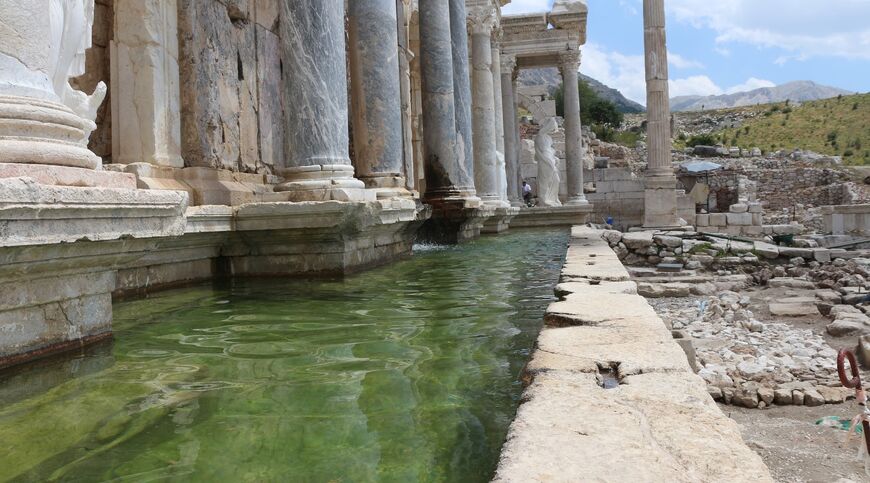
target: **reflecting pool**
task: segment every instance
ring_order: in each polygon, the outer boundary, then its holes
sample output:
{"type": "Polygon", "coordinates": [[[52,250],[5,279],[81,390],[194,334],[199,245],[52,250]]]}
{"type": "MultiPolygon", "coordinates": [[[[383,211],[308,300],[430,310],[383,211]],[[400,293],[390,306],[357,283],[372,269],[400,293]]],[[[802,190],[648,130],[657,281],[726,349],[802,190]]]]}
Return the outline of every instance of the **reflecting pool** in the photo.
{"type": "Polygon", "coordinates": [[[42,362],[0,374],[0,481],[291,481],[295,482],[420,481],[489,481],[522,391],[519,377],[539,331],[545,307],[551,302],[568,241],[568,230],[535,230],[484,238],[460,247],[419,247],[413,258],[342,280],[314,281],[279,279],[238,280],[164,292],[145,299],[115,304],[115,340],[72,357],[42,362]]]}

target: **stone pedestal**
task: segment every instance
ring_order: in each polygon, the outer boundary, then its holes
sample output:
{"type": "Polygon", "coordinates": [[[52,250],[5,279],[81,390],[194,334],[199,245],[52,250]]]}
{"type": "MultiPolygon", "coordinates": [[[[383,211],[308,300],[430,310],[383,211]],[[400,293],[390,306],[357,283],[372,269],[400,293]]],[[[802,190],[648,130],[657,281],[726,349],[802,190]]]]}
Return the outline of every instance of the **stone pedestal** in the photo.
{"type": "Polygon", "coordinates": [[[485,223],[495,215],[496,208],[485,206],[478,201],[476,206],[469,203],[443,203],[433,207],[432,217],[423,226],[418,234],[417,239],[421,241],[443,244],[455,244],[469,241],[478,238],[483,231],[485,223]]]}
{"type": "Polygon", "coordinates": [[[354,140],[356,174],[368,188],[375,190],[380,198],[402,196],[411,197],[406,188],[403,173],[403,130],[399,62],[398,41],[396,2],[392,0],[356,0],[348,4],[348,28],[354,140]]]}
{"type": "Polygon", "coordinates": [[[644,183],[645,188],[644,203],[644,228],[670,228],[678,226],[676,180],[675,176],[666,174],[661,176],[646,176],[644,183]]]}
{"type": "Polygon", "coordinates": [[[553,226],[572,226],[583,225],[587,223],[592,219],[594,212],[593,206],[590,203],[585,205],[567,205],[559,207],[533,207],[531,208],[523,207],[510,223],[512,228],[548,227],[553,226]]]}
{"type": "Polygon", "coordinates": [[[493,234],[502,233],[510,228],[512,221],[520,212],[521,208],[517,207],[500,207],[495,209],[493,216],[486,220],[480,233],[493,234]]]}
{"type": "Polygon", "coordinates": [[[572,51],[562,55],[560,68],[562,73],[564,89],[564,120],[566,167],[568,195],[567,205],[583,205],[588,204],[584,191],[584,170],[583,161],[585,157],[585,150],[582,144],[582,129],[580,115],[580,104],[578,82],[578,71],[580,64],[580,51],[572,51]]]}
{"type": "Polygon", "coordinates": [[[296,0],[281,3],[281,33],[285,105],[294,107],[285,109],[287,149],[287,165],[280,173],[287,179],[275,189],[288,192],[292,201],[363,200],[372,198],[375,193],[366,193],[364,183],[355,178],[349,155],[347,78],[345,52],[345,15],[344,2],[340,0],[296,0]]]}

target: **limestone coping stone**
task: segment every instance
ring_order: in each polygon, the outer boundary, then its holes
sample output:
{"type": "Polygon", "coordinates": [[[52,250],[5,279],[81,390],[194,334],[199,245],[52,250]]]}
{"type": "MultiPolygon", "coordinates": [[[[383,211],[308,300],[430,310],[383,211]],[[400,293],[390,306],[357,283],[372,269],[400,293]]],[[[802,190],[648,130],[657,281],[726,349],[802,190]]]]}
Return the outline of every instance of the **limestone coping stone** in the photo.
{"type": "Polygon", "coordinates": [[[596,295],[601,293],[616,294],[626,294],[630,295],[637,294],[637,284],[631,281],[619,282],[604,282],[593,284],[588,280],[581,280],[579,281],[565,282],[558,284],[555,290],[557,296],[563,298],[576,292],[580,292],[585,295],[596,295]]]}
{"type": "Polygon", "coordinates": [[[16,178],[25,177],[33,179],[40,184],[61,186],[80,187],[94,187],[136,189],[136,177],[132,174],[73,167],[46,165],[9,163],[0,163],[0,178],[16,178]]]}
{"type": "Polygon", "coordinates": [[[143,238],[177,236],[183,234],[185,221],[184,215],[188,202],[188,193],[173,191],[158,191],[106,188],[53,186],[40,184],[31,178],[0,179],[0,217],[5,223],[4,231],[0,231],[3,246],[32,245],[72,242],[83,240],[97,241],[114,240],[126,237],[143,238]]]}
{"type": "Polygon", "coordinates": [[[600,293],[593,298],[584,293],[576,293],[569,296],[563,301],[552,303],[548,308],[544,319],[549,325],[558,326],[583,325],[595,325],[602,322],[644,317],[657,318],[656,313],[643,297],[636,295],[614,294],[600,293]]]}
{"type": "MultiPolygon", "coordinates": [[[[619,262],[603,258],[601,263],[589,264],[583,250],[571,250],[563,274],[570,273],[574,279],[564,280],[556,290],[565,299],[551,305],[544,320],[549,324],[541,331],[534,356],[527,366],[524,380],[528,385],[503,451],[494,482],[560,481],[681,481],[773,481],[761,458],[743,443],[737,424],[722,413],[707,392],[705,382],[694,374],[682,349],[643,297],[623,292],[634,289],[629,281],[592,283],[597,278],[618,280],[626,270],[619,262]],[[619,383],[614,389],[604,389],[602,372],[608,370],[619,383]]],[[[574,229],[571,248],[583,244],[598,249],[591,229],[574,229]]]]}
{"type": "Polygon", "coordinates": [[[765,482],[773,481],[761,458],[743,443],[737,423],[723,415],[707,393],[703,381],[693,374],[684,372],[673,374],[648,374],[629,377],[617,389],[605,390],[599,386],[594,374],[541,374],[526,391],[526,401],[520,408],[503,451],[495,482],[526,482],[537,481],[560,482],[583,481],[612,482],[641,481],[696,482],[700,481],[765,482]]]}

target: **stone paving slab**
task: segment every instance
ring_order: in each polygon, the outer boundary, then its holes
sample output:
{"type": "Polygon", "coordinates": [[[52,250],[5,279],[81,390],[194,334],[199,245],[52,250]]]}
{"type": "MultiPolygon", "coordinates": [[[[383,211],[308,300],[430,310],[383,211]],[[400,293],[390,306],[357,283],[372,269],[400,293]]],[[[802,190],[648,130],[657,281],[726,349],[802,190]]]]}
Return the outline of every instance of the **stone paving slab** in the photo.
{"type": "Polygon", "coordinates": [[[588,294],[584,293],[574,293],[563,301],[552,303],[547,310],[544,321],[551,325],[559,326],[576,325],[594,325],[606,321],[634,318],[657,318],[656,313],[643,297],[635,295],[598,293],[591,297],[593,292],[588,294]]]}
{"type": "Polygon", "coordinates": [[[692,372],[684,352],[644,298],[634,294],[635,287],[621,263],[613,263],[608,255],[586,256],[600,250],[600,232],[583,227],[573,228],[572,248],[580,243],[584,248],[570,250],[557,293],[565,299],[550,305],[536,350],[523,375],[528,386],[509,434],[494,482],[572,482],[581,481],[614,482],[636,481],[643,482],[773,482],[761,458],[743,443],[737,424],[722,413],[707,392],[705,382],[692,372]],[[604,389],[605,378],[617,387],[604,389]],[[601,257],[594,265],[584,262],[601,257]],[[594,280],[614,280],[593,285],[594,280]]]}
{"type": "Polygon", "coordinates": [[[605,293],[614,294],[626,294],[630,295],[637,294],[637,284],[631,281],[625,282],[609,282],[605,281],[597,284],[592,284],[588,281],[576,281],[561,283],[555,289],[556,295],[562,298],[574,293],[579,292],[586,296],[593,294],[605,293]]]}

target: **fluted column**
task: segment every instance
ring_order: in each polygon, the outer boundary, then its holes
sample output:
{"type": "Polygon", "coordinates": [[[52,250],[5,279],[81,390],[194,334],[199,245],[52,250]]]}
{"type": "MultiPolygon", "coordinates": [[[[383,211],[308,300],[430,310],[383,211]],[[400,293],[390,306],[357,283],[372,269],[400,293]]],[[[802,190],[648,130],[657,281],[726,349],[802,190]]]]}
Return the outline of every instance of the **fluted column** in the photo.
{"type": "Polygon", "coordinates": [[[353,200],[365,199],[364,184],[355,178],[349,155],[346,58],[345,60],[345,12],[343,0],[294,0],[280,2],[281,12],[280,30],[282,43],[283,77],[285,103],[287,167],[280,172],[288,180],[275,189],[290,192],[292,201],[353,200]]]}
{"type": "Polygon", "coordinates": [[[580,65],[580,51],[570,51],[561,55],[560,59],[564,90],[564,121],[565,135],[566,169],[568,196],[567,205],[579,205],[588,204],[584,191],[583,160],[585,156],[584,148],[582,144],[582,128],[581,124],[578,73],[580,65]]]}
{"type": "Polygon", "coordinates": [[[473,127],[474,167],[475,187],[477,195],[486,203],[501,207],[502,201],[499,191],[499,177],[497,170],[494,93],[492,70],[492,50],[491,41],[492,31],[497,19],[497,11],[492,7],[479,7],[469,10],[468,26],[472,41],[472,70],[473,127]]]}
{"type": "Polygon", "coordinates": [[[453,64],[455,118],[457,138],[458,153],[460,157],[460,163],[469,178],[474,179],[474,158],[472,120],[472,99],[470,83],[467,22],[467,12],[465,0],[449,0],[453,64]]]}
{"type": "Polygon", "coordinates": [[[178,9],[176,0],[114,0],[114,38],[111,44],[112,124],[112,151],[113,163],[126,164],[142,162],[163,166],[184,167],[181,151],[181,127],[178,28],[178,9]]]}
{"type": "Polygon", "coordinates": [[[516,58],[511,55],[501,56],[501,76],[503,119],[508,200],[514,206],[521,206],[519,190],[519,154],[517,112],[514,84],[514,74],[516,70],[516,58]]]}
{"type": "Polygon", "coordinates": [[[356,176],[369,188],[376,189],[379,197],[388,198],[400,195],[408,196],[403,175],[403,133],[399,57],[405,54],[399,52],[397,8],[396,0],[354,0],[348,4],[348,29],[354,139],[356,176]]]}
{"type": "Polygon", "coordinates": [[[664,0],[644,0],[644,28],[647,94],[648,164],[645,182],[645,197],[644,226],[653,228],[660,227],[672,227],[678,224],[677,215],[676,180],[671,160],[671,144],[668,76],[664,0]]]}
{"type": "Polygon", "coordinates": [[[420,69],[422,87],[423,149],[426,189],[425,200],[438,205],[439,201],[473,196],[473,180],[470,172],[462,165],[458,154],[454,88],[454,77],[449,0],[427,0],[419,4],[420,40],[420,69]]]}
{"type": "Polygon", "coordinates": [[[509,201],[506,188],[506,175],[505,146],[502,89],[501,74],[501,63],[500,32],[496,31],[493,36],[492,45],[492,63],[491,72],[493,79],[494,116],[496,140],[496,150],[501,157],[497,165],[499,179],[498,184],[500,192],[500,198],[504,201],[509,201]]]}
{"type": "Polygon", "coordinates": [[[103,82],[99,84],[94,95],[88,96],[70,87],[69,78],[85,73],[85,51],[91,44],[91,29],[94,12],[93,0],[78,1],[66,4],[44,0],[0,0],[0,163],[46,164],[93,169],[102,169],[101,159],[87,149],[88,137],[96,126],[93,121],[107,90],[103,82]]]}

